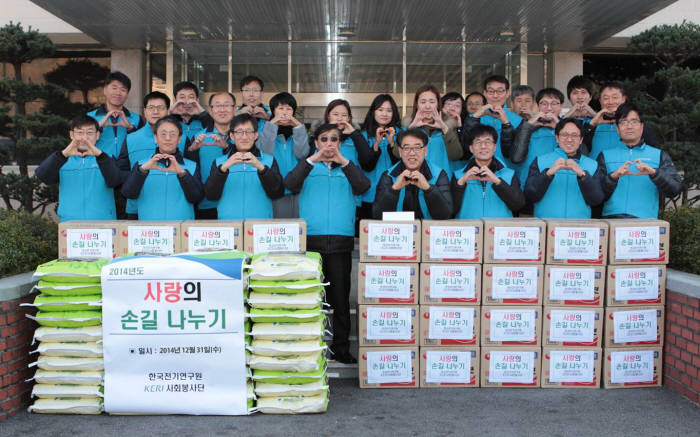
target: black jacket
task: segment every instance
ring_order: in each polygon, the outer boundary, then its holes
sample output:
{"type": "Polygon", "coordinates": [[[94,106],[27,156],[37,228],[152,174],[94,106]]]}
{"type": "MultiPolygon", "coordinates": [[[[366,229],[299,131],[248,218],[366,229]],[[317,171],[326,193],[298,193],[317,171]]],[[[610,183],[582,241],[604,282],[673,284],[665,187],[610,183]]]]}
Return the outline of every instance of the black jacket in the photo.
{"type": "MultiPolygon", "coordinates": [[[[540,201],[543,198],[553,179],[546,172],[550,169],[547,168],[540,172],[537,157],[529,167],[528,177],[525,184],[524,193],[528,201],[533,204],[540,201]]],[[[604,195],[600,182],[601,172],[605,171],[598,165],[595,174],[591,176],[586,170],[583,177],[577,177],[578,186],[586,203],[592,207],[602,204],[604,200],[604,195]]],[[[580,149],[572,159],[580,159],[581,155],[580,149]]],[[[566,199],[560,199],[564,203],[566,199]]]]}
{"type": "MultiPolygon", "coordinates": [[[[186,171],[184,175],[178,176],[178,180],[188,202],[194,205],[198,204],[204,198],[204,189],[200,179],[200,172],[198,164],[193,175],[186,171]]],[[[130,174],[123,184],[121,190],[123,195],[129,199],[138,199],[148,174],[141,171],[138,163],[135,163],[130,174]]],[[[182,156],[177,150],[175,154],[176,159],[180,164],[185,163],[182,156]]],[[[159,153],[158,148],[154,154],[159,153]]]]}
{"type": "MultiPolygon", "coordinates": [[[[462,146],[464,155],[462,159],[467,159],[472,157],[470,150],[469,152],[470,131],[472,128],[480,124],[480,118],[466,117],[462,128],[461,137],[462,146]]],[[[508,157],[512,150],[515,136],[515,130],[511,124],[504,126],[502,124],[500,135],[500,145],[502,154],[506,157],[508,157]]]]}
{"type": "MultiPolygon", "coordinates": [[[[497,185],[492,183],[493,190],[512,212],[515,213],[524,207],[526,202],[525,197],[521,189],[519,178],[514,173],[510,185],[501,178],[501,183],[497,185]]],[[[462,206],[466,185],[458,185],[457,178],[453,177],[451,184],[451,190],[454,201],[454,206],[453,217],[458,214],[462,206]]],[[[499,160],[492,158],[489,168],[494,173],[504,168],[504,166],[499,160]]],[[[465,168],[465,173],[473,167],[478,165],[473,157],[468,162],[465,168]]],[[[486,188],[486,181],[481,181],[482,189],[486,188]]]]}
{"type": "MultiPolygon", "coordinates": [[[[35,170],[34,174],[40,181],[48,185],[59,183],[61,167],[69,160],[63,155],[61,151],[56,151],[48,156],[35,170]]],[[[98,166],[107,186],[111,188],[118,187],[122,182],[122,177],[114,159],[105,153],[101,153],[96,159],[98,166]]]]}
{"type": "MultiPolygon", "coordinates": [[[[441,220],[451,218],[453,205],[450,189],[450,181],[445,171],[441,170],[435,185],[431,185],[429,189],[424,191],[424,198],[432,219],[441,220]]],[[[395,177],[401,174],[406,168],[401,161],[389,175],[388,170],[383,173],[377,186],[375,200],[372,209],[374,219],[381,219],[383,211],[396,211],[400,192],[392,188],[394,183],[391,176],[395,177]]],[[[402,211],[414,211],[416,219],[424,218],[419,202],[419,187],[409,184],[405,189],[405,195],[402,211]]],[[[423,162],[420,171],[429,181],[433,176],[426,162],[423,162]]]]}
{"type": "MultiPolygon", "coordinates": [[[[258,177],[265,192],[270,199],[276,199],[284,196],[284,187],[282,183],[282,178],[276,161],[273,159],[271,167],[265,166],[262,171],[258,171],[258,177]]],[[[229,170],[223,171],[213,161],[209,177],[204,185],[204,193],[206,197],[211,200],[217,200],[221,198],[226,180],[229,174],[229,170]]],[[[261,154],[258,148],[255,146],[249,151],[255,156],[260,158],[261,154]]],[[[229,158],[237,150],[231,149],[228,154],[229,158]]]]}
{"type": "MultiPolygon", "coordinates": [[[[369,143],[365,140],[363,135],[360,134],[366,147],[360,147],[357,142],[355,143],[357,148],[358,159],[363,170],[368,171],[368,172],[374,170],[381,154],[381,148],[375,152],[373,147],[369,146],[369,143]]],[[[399,158],[395,156],[392,150],[388,150],[389,157],[392,165],[398,162],[399,158]]],[[[393,126],[397,133],[401,130],[399,126],[393,126]]],[[[367,135],[371,137],[372,136],[368,130],[367,135]]]]}

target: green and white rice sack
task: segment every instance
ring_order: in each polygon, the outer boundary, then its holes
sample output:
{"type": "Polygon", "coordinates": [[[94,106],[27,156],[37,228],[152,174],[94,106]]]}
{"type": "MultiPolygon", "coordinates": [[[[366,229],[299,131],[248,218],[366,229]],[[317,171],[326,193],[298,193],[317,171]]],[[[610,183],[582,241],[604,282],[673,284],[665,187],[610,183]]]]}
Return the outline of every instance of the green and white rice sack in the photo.
{"type": "Polygon", "coordinates": [[[265,293],[269,294],[273,293],[280,294],[301,294],[315,292],[323,293],[325,285],[326,287],[330,283],[323,282],[319,279],[311,279],[309,280],[249,280],[249,288],[254,291],[260,293],[265,293]]]}
{"type": "Polygon", "coordinates": [[[266,253],[254,255],[249,266],[249,280],[271,280],[275,281],[286,280],[296,280],[321,279],[321,259],[320,254],[313,252],[308,252],[304,254],[272,253],[266,253]]]}
{"type": "Polygon", "coordinates": [[[322,337],[324,330],[324,322],[322,320],[305,323],[254,323],[250,333],[254,339],[285,340],[318,340],[322,337]]]}
{"type": "Polygon", "coordinates": [[[34,340],[50,342],[96,342],[102,340],[102,328],[99,324],[98,326],[92,326],[71,328],[49,327],[41,327],[37,328],[34,334],[34,340]]]}
{"type": "Polygon", "coordinates": [[[39,383],[34,385],[32,392],[32,396],[40,398],[45,398],[52,399],[58,397],[70,397],[93,398],[104,398],[103,389],[100,385],[77,385],[55,384],[45,384],[39,383]]]}
{"type": "Polygon", "coordinates": [[[295,310],[285,309],[264,309],[254,308],[250,309],[248,316],[256,323],[268,323],[272,322],[285,323],[303,323],[321,320],[324,318],[324,313],[322,313],[320,303],[317,307],[309,309],[299,309],[295,310]]]}
{"type": "Polygon", "coordinates": [[[257,406],[257,410],[264,414],[292,414],[319,413],[327,411],[328,401],[328,392],[324,391],[321,395],[313,396],[303,396],[275,397],[263,397],[258,399],[257,406]]]}
{"type": "Polygon", "coordinates": [[[51,371],[63,371],[67,370],[86,371],[102,371],[104,368],[104,362],[103,358],[76,358],[54,357],[49,357],[40,355],[36,362],[29,364],[29,367],[37,366],[39,369],[51,371]]]}
{"type": "Polygon", "coordinates": [[[102,385],[104,381],[104,372],[98,371],[51,371],[38,369],[35,374],[33,379],[38,383],[43,384],[65,384],[88,385],[102,385]]]}
{"type": "Polygon", "coordinates": [[[37,352],[46,357],[79,357],[90,358],[103,357],[103,349],[102,345],[95,342],[41,342],[37,349],[32,353],[37,352]]]}
{"type": "Polygon", "coordinates": [[[101,280],[101,271],[102,267],[111,261],[108,259],[100,259],[87,261],[58,259],[39,265],[33,276],[47,282],[56,283],[86,283],[99,284],[101,280]]]}
{"type": "Polygon", "coordinates": [[[103,410],[103,401],[99,398],[61,397],[63,398],[45,399],[37,399],[32,405],[28,407],[28,411],[35,413],[58,414],[101,414],[103,410]]]}
{"type": "Polygon", "coordinates": [[[36,297],[33,303],[22,304],[19,306],[27,306],[36,307],[45,312],[59,312],[82,311],[88,311],[92,310],[97,311],[101,310],[101,295],[76,295],[54,296],[41,294],[36,297]]]}
{"type": "Polygon", "coordinates": [[[42,326],[60,327],[65,328],[70,328],[101,325],[101,319],[102,315],[101,311],[78,311],[50,312],[40,311],[34,316],[27,314],[26,317],[34,320],[42,326]]]}
{"type": "Polygon", "coordinates": [[[266,356],[250,355],[248,359],[248,364],[251,369],[256,370],[269,370],[278,371],[301,372],[310,372],[323,369],[325,365],[325,359],[321,351],[312,353],[300,355],[276,356],[278,357],[266,356]]]}
{"type": "Polygon", "coordinates": [[[102,289],[101,284],[79,283],[54,283],[41,280],[35,287],[37,289],[44,295],[51,296],[65,296],[102,295],[102,289]]]}
{"type": "Polygon", "coordinates": [[[266,382],[278,384],[304,384],[311,383],[325,379],[327,375],[325,367],[326,363],[324,359],[324,364],[323,369],[310,372],[297,372],[281,371],[259,370],[253,370],[253,374],[252,378],[256,384],[259,382],[266,382]]]}
{"type": "Polygon", "coordinates": [[[326,350],[327,346],[321,339],[311,340],[278,340],[254,339],[248,348],[253,354],[263,356],[285,356],[289,355],[306,354],[326,350]]]}
{"type": "Polygon", "coordinates": [[[314,291],[295,294],[266,293],[254,291],[250,292],[247,301],[248,305],[253,308],[264,309],[313,309],[322,303],[322,288],[314,291]]]}
{"type": "Polygon", "coordinates": [[[257,382],[255,385],[255,392],[258,397],[274,397],[297,396],[315,396],[320,395],[329,388],[326,379],[322,379],[320,380],[305,384],[280,384],[264,382],[257,382]]]}

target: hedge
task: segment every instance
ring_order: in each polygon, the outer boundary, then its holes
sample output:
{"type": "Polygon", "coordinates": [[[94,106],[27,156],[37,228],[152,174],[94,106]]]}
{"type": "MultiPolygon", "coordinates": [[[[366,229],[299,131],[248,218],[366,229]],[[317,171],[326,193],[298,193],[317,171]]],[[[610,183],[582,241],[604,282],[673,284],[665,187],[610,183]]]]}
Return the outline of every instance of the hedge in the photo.
{"type": "Polygon", "coordinates": [[[0,210],[0,277],[33,271],[38,264],[57,258],[57,224],[49,220],[23,212],[0,210]]]}
{"type": "Polygon", "coordinates": [[[669,267],[678,270],[690,273],[700,274],[700,207],[681,207],[676,210],[669,210],[665,211],[663,218],[670,222],[670,260],[669,267]]]}

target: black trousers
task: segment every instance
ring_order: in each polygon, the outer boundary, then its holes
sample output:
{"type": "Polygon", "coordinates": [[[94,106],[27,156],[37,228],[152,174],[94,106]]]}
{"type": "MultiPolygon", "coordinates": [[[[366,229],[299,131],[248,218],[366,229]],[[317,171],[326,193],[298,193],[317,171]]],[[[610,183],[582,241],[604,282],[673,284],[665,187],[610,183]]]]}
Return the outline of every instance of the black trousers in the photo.
{"type": "Polygon", "coordinates": [[[195,218],[201,220],[214,220],[218,219],[218,212],[216,208],[211,208],[203,209],[195,208],[195,218]]]}
{"type": "Polygon", "coordinates": [[[332,325],[333,339],[332,348],[335,352],[349,351],[349,337],[351,325],[350,308],[349,300],[351,284],[352,256],[352,252],[341,252],[339,253],[321,253],[322,259],[322,265],[325,281],[331,284],[325,287],[326,293],[326,302],[330,305],[333,310],[332,325]]]}

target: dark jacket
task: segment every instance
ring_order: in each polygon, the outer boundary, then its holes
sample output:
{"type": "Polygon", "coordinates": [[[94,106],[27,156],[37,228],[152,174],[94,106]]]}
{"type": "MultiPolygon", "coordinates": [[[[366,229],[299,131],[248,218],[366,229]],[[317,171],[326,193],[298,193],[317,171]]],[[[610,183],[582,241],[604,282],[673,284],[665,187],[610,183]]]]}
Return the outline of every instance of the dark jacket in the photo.
{"type": "MultiPolygon", "coordinates": [[[[521,189],[519,180],[517,175],[513,175],[510,184],[501,178],[501,183],[497,185],[492,184],[492,188],[499,197],[514,214],[524,207],[526,202],[525,197],[521,189]]],[[[459,185],[456,178],[453,178],[451,184],[451,191],[454,203],[453,217],[457,215],[462,207],[462,203],[467,185],[459,185]]],[[[498,172],[506,166],[494,157],[489,165],[489,169],[494,173],[498,172]]],[[[479,166],[473,156],[468,162],[464,170],[465,173],[473,167],[479,166]]],[[[482,188],[486,188],[487,181],[481,181],[482,188]]]]}
{"type": "MultiPolygon", "coordinates": [[[[501,151],[506,158],[509,158],[513,145],[516,131],[511,124],[501,127],[500,142],[501,151]]],[[[471,158],[471,153],[469,150],[469,144],[465,143],[469,140],[469,131],[474,127],[480,124],[480,118],[466,117],[464,121],[461,133],[461,139],[464,155],[464,159],[471,158]]]]}
{"type": "MultiPolygon", "coordinates": [[[[432,218],[437,220],[448,219],[452,215],[453,203],[450,191],[450,181],[445,171],[441,170],[436,183],[423,193],[428,210],[432,218]]],[[[395,167],[383,173],[377,186],[375,201],[373,205],[373,217],[380,220],[384,211],[396,211],[400,192],[393,189],[394,179],[399,176],[406,168],[403,162],[399,162],[395,167]],[[387,172],[391,171],[391,175],[387,172]]],[[[405,189],[405,196],[402,211],[414,211],[416,219],[422,219],[423,215],[419,200],[419,187],[409,184],[405,189]]],[[[419,170],[429,182],[433,176],[425,160],[419,170]]]]}
{"type": "MultiPolygon", "coordinates": [[[[270,199],[276,199],[284,196],[284,187],[282,183],[282,178],[275,160],[270,167],[265,166],[262,171],[258,171],[258,175],[261,184],[265,192],[270,199]]],[[[213,162],[211,168],[210,174],[204,186],[204,193],[207,198],[213,200],[217,200],[221,198],[223,190],[229,171],[222,171],[220,167],[213,162]]],[[[259,159],[261,156],[261,151],[255,146],[249,151],[259,159]]],[[[228,154],[229,157],[236,152],[232,147],[228,154]]]]}

